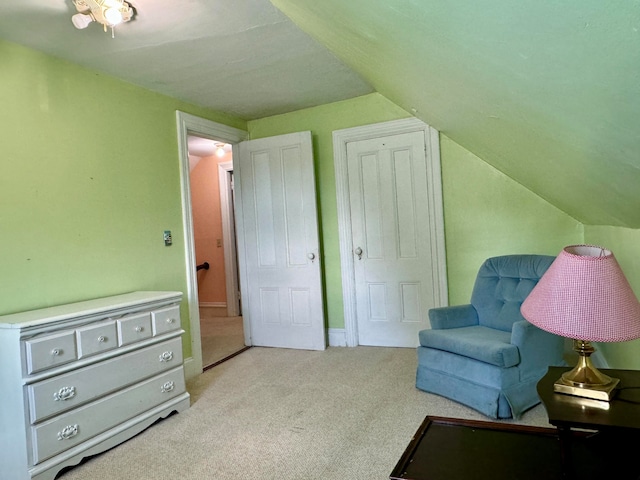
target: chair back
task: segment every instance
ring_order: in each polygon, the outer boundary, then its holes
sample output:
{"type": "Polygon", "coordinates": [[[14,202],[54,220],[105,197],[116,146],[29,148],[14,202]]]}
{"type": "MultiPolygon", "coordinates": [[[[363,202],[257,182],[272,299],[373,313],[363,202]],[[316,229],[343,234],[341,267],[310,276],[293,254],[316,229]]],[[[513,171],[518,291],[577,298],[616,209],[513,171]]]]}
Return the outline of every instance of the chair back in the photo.
{"type": "Polygon", "coordinates": [[[485,261],[479,270],[473,290],[471,299],[471,303],[477,311],[480,325],[504,331],[511,331],[513,323],[524,319],[519,311],[522,303],[554,260],[554,256],[538,255],[507,255],[489,258],[485,261]]]}

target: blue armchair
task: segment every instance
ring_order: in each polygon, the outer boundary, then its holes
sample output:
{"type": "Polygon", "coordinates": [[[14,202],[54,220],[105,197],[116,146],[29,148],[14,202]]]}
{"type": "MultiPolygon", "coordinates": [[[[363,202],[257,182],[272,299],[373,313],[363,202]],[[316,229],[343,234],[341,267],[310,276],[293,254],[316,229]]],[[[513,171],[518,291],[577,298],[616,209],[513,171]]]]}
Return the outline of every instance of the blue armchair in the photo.
{"type": "Polygon", "coordinates": [[[564,339],[544,331],[527,322],[520,313],[521,304],[556,257],[536,255],[509,255],[487,259],[479,270],[473,290],[470,304],[430,309],[429,314],[431,329],[419,331],[418,362],[416,388],[449,398],[471,407],[492,418],[518,418],[522,413],[540,402],[535,386],[550,365],[558,366],[565,365],[563,358],[564,339]]]}

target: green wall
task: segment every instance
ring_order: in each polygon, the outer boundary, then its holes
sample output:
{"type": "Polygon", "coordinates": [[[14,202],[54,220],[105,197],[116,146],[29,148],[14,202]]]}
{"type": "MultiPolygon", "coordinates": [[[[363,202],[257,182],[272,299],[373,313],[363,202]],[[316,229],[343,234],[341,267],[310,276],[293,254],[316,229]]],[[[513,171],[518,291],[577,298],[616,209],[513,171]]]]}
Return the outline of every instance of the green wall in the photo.
{"type": "Polygon", "coordinates": [[[451,139],[584,224],[611,225],[640,228],[640,155],[640,94],[639,67],[640,11],[637,2],[604,2],[600,0],[566,0],[561,2],[528,0],[514,2],[490,1],[288,0],[270,0],[282,12],[368,82],[379,93],[447,135],[451,139]]]}
{"type": "MultiPolygon", "coordinates": [[[[563,213],[523,187],[491,167],[445,136],[441,134],[441,153],[449,294],[451,304],[468,303],[473,282],[480,264],[489,256],[513,253],[541,253],[555,255],[567,244],[582,242],[583,232],[580,223],[563,213]]],[[[325,272],[328,322],[330,328],[344,328],[343,303],[341,281],[332,134],[335,130],[410,116],[378,93],[359,98],[248,122],[251,139],[306,130],[312,131],[314,143],[325,272]]]]}
{"type": "MultiPolygon", "coordinates": [[[[176,119],[176,109],[239,128],[247,128],[241,120],[181,102],[11,43],[0,42],[0,106],[0,151],[2,155],[0,181],[0,230],[2,234],[0,261],[0,315],[138,290],[174,290],[186,292],[185,255],[182,221],[176,119]],[[174,246],[165,247],[163,242],[163,230],[173,231],[174,246]]],[[[189,310],[185,300],[182,310],[182,326],[189,331],[189,310]]],[[[184,335],[185,356],[191,356],[189,336],[184,335]]]]}
{"type": "MultiPolygon", "coordinates": [[[[585,243],[602,246],[613,252],[637,297],[640,297],[640,258],[638,245],[640,245],[640,230],[620,227],[598,226],[585,226],[585,243]]],[[[630,369],[640,370],[640,340],[627,342],[598,345],[611,368],[630,369]]]]}
{"type": "MultiPolygon", "coordinates": [[[[0,177],[0,230],[3,236],[0,264],[0,315],[135,290],[186,290],[175,110],[180,110],[248,131],[253,139],[308,129],[313,132],[329,327],[344,327],[332,138],[334,130],[408,117],[408,113],[378,94],[248,122],[173,99],[10,43],[0,41],[0,100],[4,114],[0,118],[2,166],[0,177]],[[163,246],[162,231],[173,230],[174,246],[163,246]]],[[[640,267],[637,254],[640,230],[611,227],[585,227],[441,134],[445,227],[450,304],[467,303],[478,266],[488,256],[523,252],[557,254],[564,245],[583,242],[601,244],[613,250],[636,292],[640,292],[640,267]]],[[[640,368],[637,342],[600,346],[612,368],[640,368]]],[[[189,332],[189,311],[185,300],[182,311],[183,327],[189,332]]],[[[185,356],[191,356],[190,335],[184,335],[185,356]]]]}
{"type": "Polygon", "coordinates": [[[488,257],[500,255],[526,253],[557,255],[564,246],[582,242],[583,228],[581,224],[483,161],[445,136],[441,134],[441,155],[443,182],[445,229],[450,305],[468,303],[477,272],[482,262],[488,257]]]}

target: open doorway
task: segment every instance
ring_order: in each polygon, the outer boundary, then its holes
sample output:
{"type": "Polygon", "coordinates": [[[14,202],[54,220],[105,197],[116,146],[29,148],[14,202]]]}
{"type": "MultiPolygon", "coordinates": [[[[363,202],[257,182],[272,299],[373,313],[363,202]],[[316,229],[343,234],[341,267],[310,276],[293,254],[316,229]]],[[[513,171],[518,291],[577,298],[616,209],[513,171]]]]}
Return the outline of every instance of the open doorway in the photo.
{"type": "Polygon", "coordinates": [[[200,319],[200,334],[203,371],[245,350],[245,338],[241,313],[237,265],[233,193],[233,156],[231,144],[194,135],[188,135],[189,170],[198,298],[198,308],[200,319]]]}
{"type": "MultiPolygon", "coordinates": [[[[190,169],[188,154],[188,139],[189,135],[197,136],[231,144],[233,155],[238,156],[238,145],[247,138],[248,132],[215,122],[180,111],[176,111],[179,162],[181,191],[181,201],[183,221],[183,235],[185,250],[186,297],[183,301],[187,304],[189,337],[191,348],[191,356],[185,357],[185,377],[190,380],[201,374],[203,370],[197,276],[191,202],[190,169]]],[[[251,336],[251,326],[245,313],[243,320],[245,345],[252,345],[251,336]]],[[[239,258],[243,254],[239,249],[239,258]]]]}

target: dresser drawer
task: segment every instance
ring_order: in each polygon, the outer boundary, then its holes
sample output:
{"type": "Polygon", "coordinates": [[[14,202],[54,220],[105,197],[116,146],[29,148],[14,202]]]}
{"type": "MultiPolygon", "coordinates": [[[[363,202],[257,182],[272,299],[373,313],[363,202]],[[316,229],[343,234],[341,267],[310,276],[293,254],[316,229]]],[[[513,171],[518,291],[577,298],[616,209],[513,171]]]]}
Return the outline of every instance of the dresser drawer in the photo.
{"type": "Polygon", "coordinates": [[[82,358],[113,349],[117,347],[117,333],[116,322],[113,320],[102,322],[76,329],[76,335],[78,350],[78,358],[82,358]]]}
{"type": "Polygon", "coordinates": [[[179,367],[84,406],[54,418],[40,425],[31,428],[34,465],[77,445],[183,393],[185,389],[183,368],[179,367]]]}
{"type": "Polygon", "coordinates": [[[30,374],[73,361],[77,359],[75,335],[73,330],[31,339],[25,341],[25,349],[27,365],[27,373],[30,374]]]}
{"type": "Polygon", "coordinates": [[[137,342],[144,339],[152,337],[151,320],[151,312],[145,312],[145,313],[126,316],[117,320],[118,336],[118,341],[120,346],[126,345],[137,342]]]}
{"type": "Polygon", "coordinates": [[[71,372],[27,386],[30,410],[30,422],[34,423],[92,401],[99,397],[174,367],[182,364],[181,338],[175,338],[170,340],[71,372]]]}
{"type": "Polygon", "coordinates": [[[155,336],[172,331],[177,330],[181,328],[179,306],[176,305],[162,309],[153,311],[152,315],[153,335],[155,336]]]}

